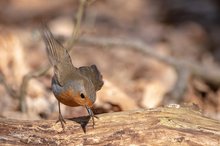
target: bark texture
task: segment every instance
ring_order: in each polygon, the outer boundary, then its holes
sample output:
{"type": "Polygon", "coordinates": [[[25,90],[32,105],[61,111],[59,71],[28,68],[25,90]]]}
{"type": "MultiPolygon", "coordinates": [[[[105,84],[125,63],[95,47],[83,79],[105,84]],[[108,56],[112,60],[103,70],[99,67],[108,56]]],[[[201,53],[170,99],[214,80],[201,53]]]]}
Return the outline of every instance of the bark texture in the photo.
{"type": "Polygon", "coordinates": [[[0,144],[3,145],[73,145],[154,145],[163,146],[170,145],[168,146],[177,145],[193,145],[216,146],[220,145],[220,122],[216,120],[210,119],[203,116],[200,111],[193,109],[193,107],[187,107],[171,106],[169,107],[164,107],[153,109],[143,109],[139,110],[105,114],[97,115],[99,119],[95,119],[96,124],[94,130],[92,127],[92,121],[87,117],[82,117],[66,120],[65,131],[62,131],[61,125],[52,120],[28,121],[15,120],[11,119],[0,118],[0,144]]]}

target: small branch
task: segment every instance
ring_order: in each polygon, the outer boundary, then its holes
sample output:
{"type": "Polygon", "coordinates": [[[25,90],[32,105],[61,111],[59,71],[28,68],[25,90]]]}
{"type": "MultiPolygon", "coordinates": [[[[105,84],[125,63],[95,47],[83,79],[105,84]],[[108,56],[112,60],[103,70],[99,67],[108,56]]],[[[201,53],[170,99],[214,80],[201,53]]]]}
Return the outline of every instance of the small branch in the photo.
{"type": "Polygon", "coordinates": [[[74,45],[74,44],[77,40],[79,38],[82,20],[85,10],[87,0],[80,0],[80,4],[76,15],[76,22],[74,32],[73,30],[72,35],[70,39],[69,40],[68,42],[67,40],[67,50],[70,51],[71,51],[71,49],[74,45]]]}
{"type": "Polygon", "coordinates": [[[4,84],[3,85],[6,91],[12,98],[17,99],[18,97],[18,95],[15,90],[12,89],[11,86],[8,85],[4,75],[0,72],[0,84],[4,84]]]}
{"type": "Polygon", "coordinates": [[[123,39],[115,37],[114,38],[110,37],[105,37],[87,36],[83,36],[79,39],[79,43],[93,45],[106,46],[111,47],[117,46],[121,46],[143,52],[145,54],[167,64],[175,67],[176,68],[181,64],[185,65],[179,61],[177,62],[176,63],[176,59],[158,54],[157,52],[152,49],[152,47],[142,41],[136,39],[130,38],[125,38],[123,39]]]}
{"type": "Polygon", "coordinates": [[[45,66],[47,67],[40,68],[40,69],[29,73],[24,76],[20,87],[19,96],[18,95],[20,103],[19,104],[19,108],[21,111],[22,112],[27,112],[27,107],[25,98],[26,94],[29,81],[33,78],[35,78],[45,75],[48,70],[49,70],[51,66],[49,65],[45,66]]]}
{"type": "Polygon", "coordinates": [[[173,89],[165,96],[162,103],[164,103],[166,105],[172,103],[181,103],[182,99],[183,101],[183,96],[184,96],[187,89],[188,82],[190,77],[190,71],[186,68],[181,66],[176,70],[177,72],[178,77],[173,89]]]}

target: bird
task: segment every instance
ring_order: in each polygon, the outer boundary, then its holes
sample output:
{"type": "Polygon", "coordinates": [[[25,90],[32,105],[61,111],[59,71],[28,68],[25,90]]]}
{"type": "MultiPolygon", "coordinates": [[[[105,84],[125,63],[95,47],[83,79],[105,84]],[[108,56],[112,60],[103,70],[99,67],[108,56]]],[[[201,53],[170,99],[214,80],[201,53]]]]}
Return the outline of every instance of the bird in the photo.
{"type": "Polygon", "coordinates": [[[95,65],[78,67],[78,68],[73,65],[72,60],[67,49],[57,40],[55,38],[46,24],[43,24],[41,30],[41,34],[45,44],[48,58],[50,63],[53,67],[54,73],[52,77],[51,86],[52,91],[58,102],[59,115],[57,122],[60,122],[64,131],[65,128],[64,124],[66,123],[62,115],[60,107],[60,103],[71,107],[84,106],[86,109],[93,122],[93,129],[95,124],[94,119],[95,115],[91,109],[94,104],[96,100],[96,92],[101,89],[104,83],[102,76],[98,69],[95,65]]]}

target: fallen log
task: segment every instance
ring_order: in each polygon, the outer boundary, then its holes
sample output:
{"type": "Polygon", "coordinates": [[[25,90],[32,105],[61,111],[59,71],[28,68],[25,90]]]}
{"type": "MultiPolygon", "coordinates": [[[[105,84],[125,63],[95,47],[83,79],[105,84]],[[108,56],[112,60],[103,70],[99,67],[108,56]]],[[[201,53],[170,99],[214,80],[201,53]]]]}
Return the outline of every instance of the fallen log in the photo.
{"type": "Polygon", "coordinates": [[[176,145],[203,145],[207,146],[210,145],[215,146],[220,145],[220,122],[216,120],[210,119],[202,115],[200,111],[196,110],[191,107],[181,107],[177,106],[164,107],[152,109],[140,109],[140,110],[111,113],[97,115],[99,119],[95,119],[96,124],[94,130],[92,127],[92,121],[87,117],[80,117],[66,120],[65,131],[63,131],[60,124],[53,120],[26,121],[10,119],[0,118],[0,144],[5,145],[72,145],[156,145],[160,146],[169,145],[169,146],[176,145]]]}

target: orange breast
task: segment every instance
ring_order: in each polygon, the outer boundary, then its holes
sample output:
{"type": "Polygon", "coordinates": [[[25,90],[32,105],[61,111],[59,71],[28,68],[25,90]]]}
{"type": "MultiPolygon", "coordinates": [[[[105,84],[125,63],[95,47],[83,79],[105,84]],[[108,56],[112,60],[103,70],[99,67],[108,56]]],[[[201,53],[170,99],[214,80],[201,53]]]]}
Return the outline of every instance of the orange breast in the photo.
{"type": "Polygon", "coordinates": [[[81,98],[80,93],[73,94],[75,93],[70,89],[69,90],[65,90],[67,91],[61,93],[58,95],[56,95],[57,100],[64,104],[68,106],[74,107],[79,106],[83,106],[87,105],[88,107],[92,107],[93,105],[92,101],[87,97],[83,98],[81,98]]]}

